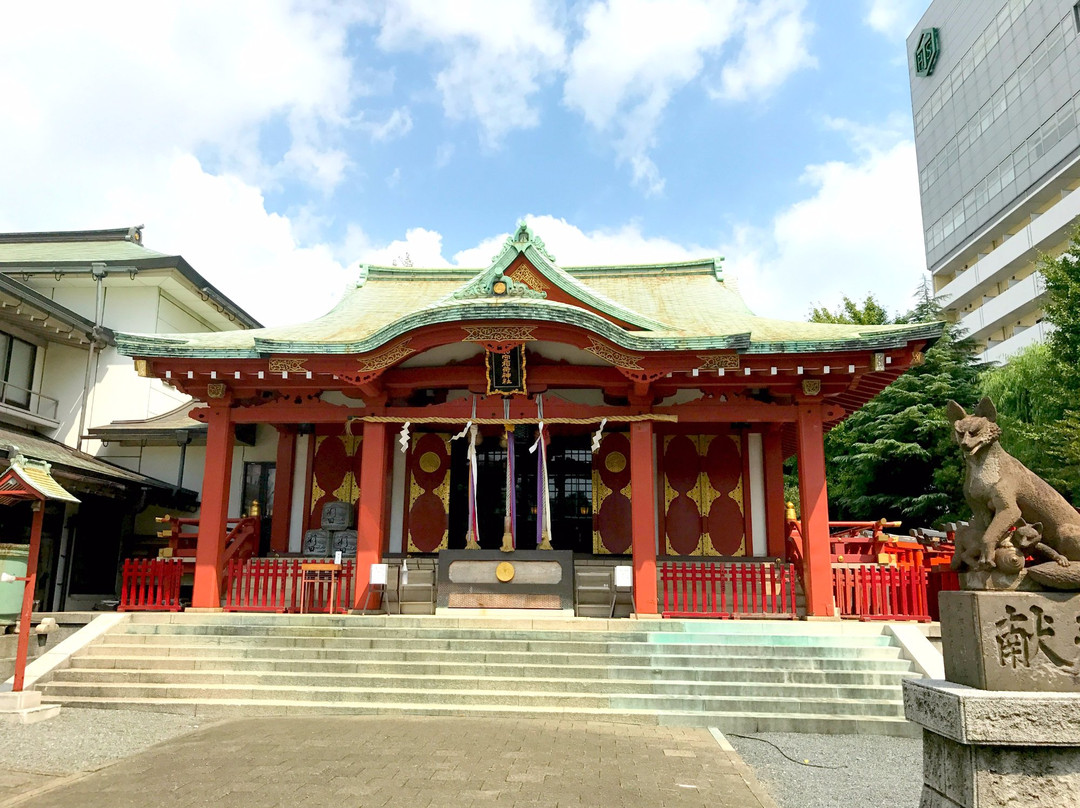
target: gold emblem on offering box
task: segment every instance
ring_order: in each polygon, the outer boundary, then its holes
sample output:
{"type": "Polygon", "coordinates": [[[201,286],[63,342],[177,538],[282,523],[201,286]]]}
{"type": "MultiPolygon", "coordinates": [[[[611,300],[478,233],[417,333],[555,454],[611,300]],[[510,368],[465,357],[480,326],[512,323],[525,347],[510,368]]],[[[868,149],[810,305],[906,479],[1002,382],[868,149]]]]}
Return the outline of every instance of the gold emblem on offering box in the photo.
{"type": "Polygon", "coordinates": [[[497,565],[495,572],[496,578],[501,582],[505,583],[511,581],[515,575],[515,569],[512,563],[506,562],[502,562],[497,565]]]}

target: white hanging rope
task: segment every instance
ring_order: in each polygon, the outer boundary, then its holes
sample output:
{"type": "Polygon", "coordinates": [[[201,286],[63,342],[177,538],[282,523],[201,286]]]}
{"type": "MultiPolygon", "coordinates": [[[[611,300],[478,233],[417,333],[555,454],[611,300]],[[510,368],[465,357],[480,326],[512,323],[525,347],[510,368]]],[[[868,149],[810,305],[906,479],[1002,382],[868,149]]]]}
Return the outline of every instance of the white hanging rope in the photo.
{"type": "Polygon", "coordinates": [[[608,419],[604,417],[601,421],[597,430],[594,434],[591,449],[593,453],[599,452],[603,431],[608,419]]]}
{"type": "Polygon", "coordinates": [[[544,422],[543,417],[543,394],[537,394],[537,408],[538,428],[539,432],[536,441],[530,446],[528,450],[530,454],[534,454],[543,439],[544,422]]]}

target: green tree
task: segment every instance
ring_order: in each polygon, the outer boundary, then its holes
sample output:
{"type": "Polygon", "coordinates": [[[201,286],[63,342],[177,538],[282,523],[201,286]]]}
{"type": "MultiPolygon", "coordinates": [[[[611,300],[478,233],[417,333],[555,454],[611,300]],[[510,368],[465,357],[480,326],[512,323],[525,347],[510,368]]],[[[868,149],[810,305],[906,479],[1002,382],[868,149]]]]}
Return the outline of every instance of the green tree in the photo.
{"type": "Polygon", "coordinates": [[[1001,442],[1004,448],[1072,501],[1080,500],[1080,455],[1077,451],[1076,438],[1078,434],[1077,391],[1070,381],[1069,369],[1057,359],[1052,344],[1035,344],[1011,357],[1007,365],[989,370],[980,381],[981,394],[991,397],[998,410],[998,421],[1003,431],[1001,442]]]}
{"type": "MultiPolygon", "coordinates": [[[[976,363],[973,346],[948,324],[941,339],[927,352],[923,363],[913,368],[828,434],[825,445],[831,510],[834,519],[899,519],[913,526],[928,525],[961,515],[965,510],[962,493],[963,463],[952,440],[945,409],[948,400],[975,401],[979,392],[978,379],[983,366],[976,363]]],[[[929,322],[943,319],[940,305],[934,298],[927,281],[916,292],[914,308],[894,322],[929,322]]]]}
{"type": "Polygon", "coordinates": [[[1047,344],[1031,346],[1009,359],[1008,363],[987,373],[981,381],[981,392],[995,400],[1003,432],[1002,443],[1004,447],[1073,502],[1080,501],[1080,225],[1072,229],[1069,246],[1061,256],[1041,255],[1038,264],[1047,289],[1044,304],[1045,317],[1054,327],[1047,344]]]}
{"type": "Polygon", "coordinates": [[[1055,356],[1063,365],[1058,371],[1075,375],[1080,361],[1080,224],[1076,224],[1071,230],[1069,247],[1057,258],[1044,254],[1040,255],[1038,265],[1045,282],[1046,296],[1044,303],[1045,318],[1056,327],[1048,339],[1055,356]]]}
{"type": "Polygon", "coordinates": [[[845,295],[840,305],[834,312],[822,307],[816,307],[811,310],[809,322],[843,324],[870,325],[878,325],[890,323],[888,313],[872,294],[868,294],[861,306],[845,295]]]}

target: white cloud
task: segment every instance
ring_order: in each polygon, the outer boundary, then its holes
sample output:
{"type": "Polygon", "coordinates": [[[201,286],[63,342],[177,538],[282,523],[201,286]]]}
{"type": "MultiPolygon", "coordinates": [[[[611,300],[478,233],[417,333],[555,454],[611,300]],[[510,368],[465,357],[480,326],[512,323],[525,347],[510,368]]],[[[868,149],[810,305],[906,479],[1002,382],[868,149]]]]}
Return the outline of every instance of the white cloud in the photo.
{"type": "Polygon", "coordinates": [[[722,68],[720,87],[714,94],[720,98],[740,101],[766,94],[799,69],[816,66],[817,62],[808,52],[807,47],[812,25],[802,18],[805,5],[804,0],[764,0],[758,6],[747,13],[742,21],[743,36],[740,51],[733,61],[722,68]]]}
{"type": "Polygon", "coordinates": [[[290,218],[267,212],[261,192],[234,175],[215,175],[205,172],[193,156],[181,155],[146,166],[148,183],[118,184],[98,202],[104,221],[114,224],[148,221],[144,242],[149,247],[164,253],[181,254],[211,283],[263,323],[272,324],[310,319],[328,311],[337,301],[351,276],[326,246],[302,246],[290,218]]]}
{"type": "MultiPolygon", "coordinates": [[[[583,266],[613,264],[629,264],[685,260],[712,256],[716,251],[695,245],[682,245],[669,239],[645,236],[637,224],[629,223],[617,228],[585,231],[559,217],[531,214],[524,217],[535,234],[541,238],[561,266],[583,266]]],[[[450,260],[443,255],[442,234],[423,228],[408,229],[404,238],[383,246],[374,245],[360,229],[353,228],[343,248],[343,254],[362,263],[389,265],[395,261],[399,264],[406,253],[416,267],[446,267],[453,266],[480,269],[490,265],[510,234],[506,232],[486,237],[478,245],[456,252],[450,260]]]]}
{"type": "Polygon", "coordinates": [[[914,28],[926,8],[926,0],[866,0],[866,10],[863,22],[871,28],[891,38],[905,38],[914,28]]]}
{"type": "Polygon", "coordinates": [[[910,307],[911,298],[925,268],[914,144],[906,140],[894,140],[888,147],[862,146],[855,162],[834,162],[808,166],[802,178],[813,194],[780,212],[764,231],[741,226],[723,250],[729,258],[724,269],[737,277],[748,303],[757,313],[790,319],[803,319],[814,305],[836,306],[844,295],[858,299],[870,291],[890,310],[903,311],[910,307]]]}
{"type": "Polygon", "coordinates": [[[392,111],[385,121],[366,125],[371,134],[373,140],[381,142],[389,141],[403,136],[409,132],[413,126],[412,118],[407,107],[401,107],[392,111]]]}
{"type": "Polygon", "coordinates": [[[0,33],[0,90],[7,124],[0,128],[0,230],[84,229],[145,223],[148,247],[183,255],[208,279],[258,318],[269,322],[314,316],[329,308],[344,283],[344,269],[325,248],[302,246],[320,221],[310,210],[298,209],[296,223],[268,211],[259,184],[271,186],[288,176],[325,191],[341,182],[351,163],[337,143],[358,117],[353,108],[358,93],[346,49],[346,25],[356,17],[334,4],[297,5],[280,2],[114,2],[107,14],[86,3],[64,3],[60,9],[29,3],[7,7],[0,33]],[[284,133],[277,155],[260,153],[260,136],[268,124],[279,124],[284,133]],[[282,279],[305,277],[286,298],[278,292],[282,279]]]}
{"type": "Polygon", "coordinates": [[[422,227],[411,228],[407,230],[404,238],[395,240],[385,245],[375,245],[361,228],[352,225],[348,231],[345,242],[339,253],[347,256],[353,264],[360,263],[382,266],[404,265],[408,262],[417,267],[435,268],[452,266],[450,262],[442,256],[442,234],[422,227]]]}
{"type": "Polygon", "coordinates": [[[511,4],[502,0],[456,0],[452,3],[433,3],[422,0],[399,0],[385,5],[377,44],[387,51],[430,51],[435,48],[447,65],[434,78],[447,116],[452,119],[474,118],[486,143],[496,145],[512,129],[534,127],[540,116],[531,99],[562,65],[565,58],[565,34],[551,21],[560,17],[555,6],[547,0],[523,0],[511,4]]]}
{"type": "Polygon", "coordinates": [[[729,0],[600,0],[591,4],[582,15],[584,34],[571,53],[564,90],[564,103],[580,113],[597,130],[614,134],[617,157],[631,166],[635,182],[652,194],[663,191],[663,179],[650,154],[656,145],[656,131],[671,96],[720,65],[720,89],[711,92],[717,98],[738,100],[766,95],[796,70],[813,64],[805,48],[811,25],[802,18],[804,2],[729,0]],[[741,45],[735,60],[719,61],[735,42],[741,45]]]}

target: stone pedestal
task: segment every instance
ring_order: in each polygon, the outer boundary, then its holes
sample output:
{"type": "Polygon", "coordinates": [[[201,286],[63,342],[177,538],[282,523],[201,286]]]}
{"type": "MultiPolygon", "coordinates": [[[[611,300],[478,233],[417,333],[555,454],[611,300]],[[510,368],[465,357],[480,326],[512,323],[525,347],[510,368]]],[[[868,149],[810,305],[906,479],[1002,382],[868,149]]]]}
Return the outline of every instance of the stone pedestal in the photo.
{"type": "Polygon", "coordinates": [[[61,707],[57,704],[41,704],[41,692],[31,690],[16,692],[0,692],[0,723],[9,723],[32,724],[51,718],[59,714],[61,707]]]}
{"type": "Polygon", "coordinates": [[[980,690],[940,680],[909,680],[904,682],[905,717],[923,727],[924,784],[920,808],[991,808],[1019,806],[1026,808],[1061,808],[1080,805],[1080,694],[1034,693],[980,690]]]}
{"type": "Polygon", "coordinates": [[[969,591],[965,592],[942,592],[939,599],[945,676],[948,681],[993,691],[1055,691],[1080,693],[1080,593],[1042,592],[969,591]]]}
{"type": "Polygon", "coordinates": [[[921,808],[991,808],[1010,806],[1029,808],[1062,808],[1080,804],[1080,594],[991,591],[941,593],[942,639],[946,680],[909,680],[904,682],[905,715],[923,728],[924,780],[921,808]]]}

